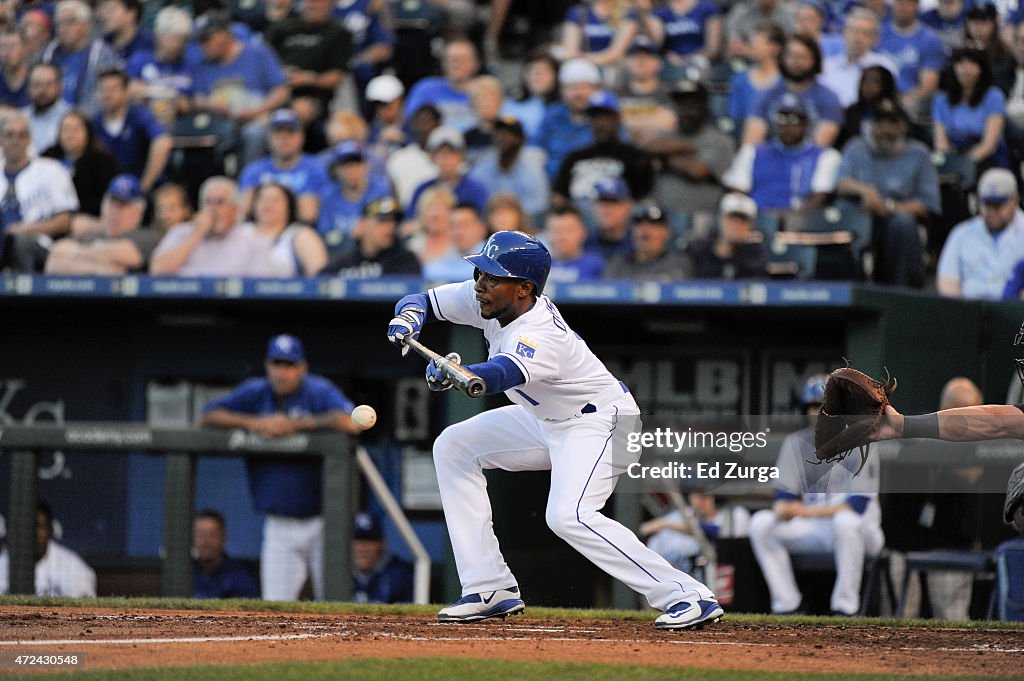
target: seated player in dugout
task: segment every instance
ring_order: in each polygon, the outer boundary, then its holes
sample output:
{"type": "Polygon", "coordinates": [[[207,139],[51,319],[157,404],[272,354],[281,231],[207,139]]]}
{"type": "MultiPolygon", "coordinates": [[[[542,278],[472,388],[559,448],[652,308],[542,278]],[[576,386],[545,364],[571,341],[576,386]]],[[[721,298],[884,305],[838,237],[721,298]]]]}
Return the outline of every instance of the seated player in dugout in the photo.
{"type": "MultiPolygon", "coordinates": [[[[654,622],[658,629],[700,628],[723,617],[723,611],[710,588],[675,568],[639,540],[631,531],[601,512],[626,464],[628,435],[639,429],[640,410],[626,386],[612,375],[579,335],[573,332],[544,291],[551,264],[550,254],[540,241],[520,231],[494,233],[478,253],[464,257],[475,266],[474,280],[440,286],[399,300],[387,332],[388,340],[407,353],[406,340],[417,338],[425,322],[447,321],[482,329],[490,359],[465,367],[485,381],[487,394],[504,393],[514,404],[484,412],[445,429],[434,443],[433,452],[443,507],[462,587],[462,599],[438,612],[441,622],[469,622],[521,613],[526,608],[516,579],[503,558],[494,532],[484,469],[499,468],[512,471],[551,470],[551,482],[545,518],[549,527],[597,566],[645,596],[651,607],[664,611],[654,622]]],[[[438,391],[450,389],[453,383],[433,361],[426,370],[428,388],[438,391]]]]}

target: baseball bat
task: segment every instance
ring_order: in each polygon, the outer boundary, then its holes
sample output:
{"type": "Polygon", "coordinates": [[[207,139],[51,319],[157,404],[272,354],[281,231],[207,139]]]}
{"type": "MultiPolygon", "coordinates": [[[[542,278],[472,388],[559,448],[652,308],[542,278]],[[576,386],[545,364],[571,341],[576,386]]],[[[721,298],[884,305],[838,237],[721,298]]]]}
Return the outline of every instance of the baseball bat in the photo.
{"type": "Polygon", "coordinates": [[[482,397],[486,392],[486,384],[483,379],[459,364],[453,362],[423,345],[418,340],[411,338],[406,338],[404,342],[410,348],[429,361],[433,360],[443,374],[451,380],[454,387],[470,397],[482,397]]]}

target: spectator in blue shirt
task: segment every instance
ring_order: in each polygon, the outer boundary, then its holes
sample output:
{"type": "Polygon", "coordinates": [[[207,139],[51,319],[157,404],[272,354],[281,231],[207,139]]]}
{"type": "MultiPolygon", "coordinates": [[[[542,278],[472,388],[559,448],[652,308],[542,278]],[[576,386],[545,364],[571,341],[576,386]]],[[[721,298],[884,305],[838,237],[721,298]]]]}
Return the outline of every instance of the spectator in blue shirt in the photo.
{"type": "Polygon", "coordinates": [[[523,80],[517,97],[506,101],[503,110],[503,114],[516,117],[522,124],[528,139],[534,139],[538,134],[547,109],[550,105],[559,101],[558,80],[558,62],[544,50],[533,54],[528,58],[524,66],[523,80]]]}
{"type": "Polygon", "coordinates": [[[333,14],[352,35],[355,49],[355,55],[352,61],[352,69],[360,91],[373,78],[379,74],[384,66],[391,60],[396,42],[395,34],[383,17],[387,10],[385,0],[338,0],[334,3],[333,14]]]}
{"type": "Polygon", "coordinates": [[[354,563],[353,576],[354,582],[353,601],[363,603],[388,603],[411,602],[413,598],[413,583],[414,571],[412,565],[388,553],[382,529],[378,520],[368,512],[355,515],[352,548],[354,563]]]}
{"type": "Polygon", "coordinates": [[[731,76],[728,109],[728,117],[738,129],[734,131],[737,138],[742,131],[742,123],[750,116],[754,114],[754,108],[764,92],[774,86],[781,80],[780,59],[786,37],[784,31],[775,24],[766,22],[759,25],[753,33],[749,43],[749,56],[751,63],[747,69],[731,76]]]}
{"type": "MultiPolygon", "coordinates": [[[[723,53],[724,30],[721,10],[717,4],[708,0],[670,0],[645,16],[645,25],[654,40],[664,51],[667,64],[680,70],[691,64],[703,71],[723,53]]],[[[693,76],[680,71],[679,76],[693,76]]]]}
{"type": "Polygon", "coordinates": [[[603,257],[597,252],[583,250],[588,236],[582,215],[572,205],[554,209],[548,215],[545,231],[541,236],[542,240],[549,248],[552,258],[551,268],[548,279],[549,284],[565,284],[592,281],[600,278],[605,265],[603,257]]]}
{"type": "Polygon", "coordinates": [[[151,32],[140,27],[142,7],[140,0],[101,0],[97,7],[97,13],[103,25],[104,39],[114,50],[125,64],[138,52],[152,50],[154,46],[154,38],[151,32]]]}
{"type": "Polygon", "coordinates": [[[901,95],[902,106],[912,121],[917,121],[929,113],[932,99],[939,85],[939,75],[946,62],[946,53],[939,37],[932,29],[919,22],[919,0],[893,0],[891,21],[884,25],[878,51],[891,57],[897,63],[897,85],[901,95]]]}
{"type": "Polygon", "coordinates": [[[178,115],[190,109],[193,95],[193,80],[195,71],[202,59],[202,53],[196,45],[188,41],[192,28],[192,20],[184,10],[175,6],[167,6],[156,15],[154,27],[154,45],[152,49],[138,51],[129,58],[126,69],[131,80],[131,88],[133,96],[142,100],[165,126],[171,126],[178,115]]]}
{"type": "Polygon", "coordinates": [[[524,147],[525,131],[520,122],[515,118],[504,116],[495,121],[494,145],[482,155],[470,172],[470,176],[478,181],[492,194],[505,192],[520,197],[524,209],[534,221],[539,223],[548,206],[550,195],[550,187],[543,168],[544,154],[534,147],[524,147]]]}
{"type": "Polygon", "coordinates": [[[567,13],[562,28],[562,54],[567,58],[582,57],[599,66],[613,66],[622,58],[638,31],[638,18],[630,3],[619,0],[591,0],[572,6],[567,13]]]}
{"type": "Polygon", "coordinates": [[[920,14],[920,22],[936,32],[947,51],[951,52],[962,45],[964,38],[964,31],[969,0],[939,0],[936,6],[920,14]]]}
{"type": "Polygon", "coordinates": [[[374,202],[392,195],[391,187],[386,178],[370,173],[365,150],[362,145],[352,139],[341,143],[334,148],[329,170],[333,180],[324,191],[317,229],[332,255],[344,247],[352,236],[356,226],[368,206],[374,202]]]}
{"type": "Polygon", "coordinates": [[[431,132],[427,141],[426,149],[438,171],[438,176],[423,183],[414,191],[406,212],[410,214],[418,213],[418,200],[427,191],[436,187],[442,187],[452,192],[458,203],[467,202],[476,206],[479,212],[484,213],[490,193],[484,185],[466,173],[464,167],[465,142],[460,132],[452,128],[443,125],[431,132]]]}
{"type": "MultiPolygon", "coordinates": [[[[296,600],[308,576],[312,581],[315,600],[323,600],[323,520],[321,514],[322,488],[321,462],[315,459],[275,458],[258,457],[247,461],[251,494],[256,511],[266,514],[261,553],[261,577],[262,597],[266,600],[296,600]]],[[[207,403],[203,409],[202,426],[244,429],[262,437],[272,438],[319,430],[333,430],[356,434],[360,432],[349,416],[353,406],[346,396],[327,379],[309,373],[303,346],[299,339],[290,335],[280,335],[270,339],[265,362],[266,377],[248,379],[224,397],[207,403]]]]}
{"type": "Polygon", "coordinates": [[[193,523],[193,550],[194,554],[193,567],[193,597],[198,598],[223,599],[234,598],[259,599],[260,593],[258,581],[245,563],[228,555],[224,550],[228,540],[223,514],[211,509],[203,509],[195,515],[193,523]]]}
{"type": "Polygon", "coordinates": [[[29,106],[30,100],[28,89],[29,75],[29,66],[28,55],[25,42],[20,31],[6,29],[0,35],[0,104],[17,108],[29,106]]]}
{"type": "Polygon", "coordinates": [[[268,181],[278,182],[292,191],[298,199],[298,220],[309,225],[318,224],[321,197],[328,188],[330,181],[322,164],[315,156],[302,153],[304,138],[303,125],[296,113],[291,109],[283,108],[274,112],[269,119],[269,140],[270,155],[257,159],[244,167],[239,178],[239,187],[242,192],[241,212],[247,213],[251,205],[253,193],[256,186],[268,181]]]}
{"type": "Polygon", "coordinates": [[[122,171],[137,177],[144,192],[151,190],[163,177],[173,145],[170,135],[147,108],[129,102],[128,75],[121,69],[112,69],[101,73],[99,77],[100,112],[93,122],[97,137],[116,157],[122,171]]]}
{"type": "Polygon", "coordinates": [[[442,113],[442,125],[453,127],[460,132],[468,131],[476,122],[476,116],[471,106],[467,90],[470,82],[478,73],[480,66],[476,48],[472,42],[463,38],[457,38],[449,41],[445,46],[442,64],[443,76],[423,78],[410,89],[406,99],[404,112],[407,119],[424,105],[433,105],[442,113]]]}
{"type": "Polygon", "coordinates": [[[89,6],[81,0],[60,0],[55,11],[56,37],[43,51],[41,62],[59,65],[63,76],[63,97],[65,101],[91,115],[98,111],[97,75],[107,68],[121,66],[122,62],[114,50],[100,38],[93,39],[91,34],[93,14],[89,6]]]}
{"type": "Polygon", "coordinates": [[[539,133],[530,143],[547,152],[545,167],[549,180],[553,181],[566,155],[593,142],[593,137],[587,114],[590,97],[600,89],[601,75],[596,66],[585,59],[572,59],[562,64],[559,71],[559,79],[562,101],[549,106],[541,123],[539,133]]]}

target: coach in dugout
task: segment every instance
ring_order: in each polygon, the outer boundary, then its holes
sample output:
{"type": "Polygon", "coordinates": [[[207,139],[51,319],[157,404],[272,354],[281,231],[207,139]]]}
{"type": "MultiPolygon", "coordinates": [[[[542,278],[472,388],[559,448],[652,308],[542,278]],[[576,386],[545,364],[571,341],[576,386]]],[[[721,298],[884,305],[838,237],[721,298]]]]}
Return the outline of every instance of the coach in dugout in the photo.
{"type": "MultiPolygon", "coordinates": [[[[261,553],[261,593],[264,600],[297,600],[308,575],[312,581],[314,599],[323,601],[323,520],[321,514],[322,485],[321,464],[318,459],[255,458],[247,461],[250,489],[256,511],[266,514],[261,553]]],[[[351,421],[352,402],[326,378],[309,374],[301,340],[291,335],[278,335],[270,340],[265,361],[266,377],[248,379],[226,396],[204,405],[201,425],[244,429],[269,438],[316,430],[335,430],[354,434],[362,431],[351,421]]]]}

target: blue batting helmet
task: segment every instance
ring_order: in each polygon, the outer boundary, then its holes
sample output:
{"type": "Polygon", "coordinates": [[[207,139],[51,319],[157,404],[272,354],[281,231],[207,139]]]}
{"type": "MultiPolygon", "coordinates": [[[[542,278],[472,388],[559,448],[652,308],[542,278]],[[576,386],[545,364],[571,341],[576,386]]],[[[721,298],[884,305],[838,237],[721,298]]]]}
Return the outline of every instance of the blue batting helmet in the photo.
{"type": "Polygon", "coordinates": [[[816,374],[808,378],[804,386],[801,397],[801,406],[806,407],[813,404],[822,404],[824,401],[825,385],[828,379],[828,374],[816,374]]]}
{"type": "Polygon", "coordinates": [[[494,234],[485,242],[480,253],[464,256],[466,260],[473,264],[478,270],[496,276],[528,280],[534,283],[537,295],[542,294],[551,266],[551,256],[547,249],[540,241],[529,235],[518,231],[502,231],[494,234]]]}

